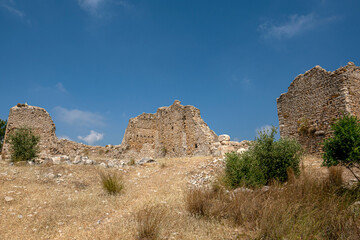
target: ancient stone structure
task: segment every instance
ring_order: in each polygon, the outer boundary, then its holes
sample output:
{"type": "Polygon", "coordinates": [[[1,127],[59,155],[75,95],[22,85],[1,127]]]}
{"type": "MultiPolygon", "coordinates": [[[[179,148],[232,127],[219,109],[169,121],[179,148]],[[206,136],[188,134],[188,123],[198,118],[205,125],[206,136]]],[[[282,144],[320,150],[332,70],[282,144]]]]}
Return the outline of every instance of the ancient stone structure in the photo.
{"type": "Polygon", "coordinates": [[[5,135],[3,149],[2,153],[7,154],[9,153],[9,144],[7,140],[8,136],[14,131],[18,128],[23,127],[31,128],[34,134],[40,137],[40,141],[39,145],[41,150],[49,153],[56,143],[57,139],[55,133],[56,128],[50,116],[46,110],[40,107],[30,106],[26,104],[19,104],[10,109],[5,135]]]}
{"type": "Polygon", "coordinates": [[[19,127],[26,127],[31,128],[36,135],[40,136],[40,159],[47,159],[57,155],[56,160],[64,159],[76,161],[76,157],[82,156],[101,157],[111,159],[138,159],[144,157],[158,158],[159,157],[175,157],[201,155],[210,155],[221,156],[230,151],[242,151],[248,147],[248,142],[244,141],[240,143],[231,141],[229,135],[221,135],[219,141],[217,135],[213,132],[201,118],[199,109],[192,106],[185,106],[181,105],[180,101],[175,101],[173,105],[159,108],[156,113],[152,114],[143,113],[137,117],[130,119],[121,145],[91,146],[63,139],[58,139],[55,134],[55,126],[50,116],[45,109],[24,104],[20,104],[10,109],[3,149],[3,153],[7,159],[10,155],[7,137],[19,127]]]}
{"type": "Polygon", "coordinates": [[[305,73],[298,76],[295,79],[290,85],[287,93],[283,93],[277,100],[277,104],[280,132],[281,137],[291,137],[297,139],[309,153],[321,153],[321,142],[327,137],[331,135],[330,126],[335,120],[344,114],[350,113],[360,117],[360,67],[355,66],[353,62],[349,62],[347,66],[340,68],[333,72],[329,72],[318,66],[315,67],[305,73]]]}
{"type": "Polygon", "coordinates": [[[157,157],[160,155],[167,156],[180,156],[207,155],[211,155],[211,144],[217,141],[217,136],[207,125],[201,118],[199,109],[189,105],[185,106],[181,105],[180,101],[175,101],[173,105],[159,108],[156,113],[152,114],[144,113],[137,117],[130,119],[122,143],[124,147],[142,155],[147,155],[157,157]]]}

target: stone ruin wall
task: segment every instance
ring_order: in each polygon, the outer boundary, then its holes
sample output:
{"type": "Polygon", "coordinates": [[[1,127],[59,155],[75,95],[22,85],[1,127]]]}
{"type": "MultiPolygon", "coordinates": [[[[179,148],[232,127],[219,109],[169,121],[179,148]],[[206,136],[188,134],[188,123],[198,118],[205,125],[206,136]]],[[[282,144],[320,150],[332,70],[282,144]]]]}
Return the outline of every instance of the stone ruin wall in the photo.
{"type": "Polygon", "coordinates": [[[287,93],[283,93],[277,100],[277,104],[280,132],[281,137],[291,137],[297,139],[309,153],[313,153],[317,154],[321,153],[321,144],[324,139],[331,135],[330,125],[338,118],[347,113],[355,114],[360,117],[360,68],[355,66],[352,62],[347,65],[333,72],[329,72],[317,66],[303,74],[298,76],[290,85],[287,93]]]}
{"type": "Polygon", "coordinates": [[[221,156],[230,151],[244,150],[248,147],[249,141],[238,142],[230,141],[230,137],[228,136],[218,141],[218,137],[207,125],[201,118],[199,109],[192,106],[182,106],[179,101],[175,101],[173,105],[159,108],[155,114],[150,114],[144,113],[134,118],[130,119],[122,143],[118,145],[96,146],[91,146],[63,139],[57,139],[55,132],[56,128],[51,117],[45,109],[37,107],[20,104],[10,109],[2,153],[5,159],[10,157],[9,144],[6,138],[19,127],[30,127],[36,135],[40,136],[40,159],[47,159],[51,156],[65,155],[74,158],[77,156],[87,156],[114,159],[136,159],[144,157],[175,157],[201,155],[210,155],[221,156]]]}
{"type": "Polygon", "coordinates": [[[179,101],[175,101],[170,107],[160,107],[155,114],[142,114],[135,118],[130,119],[128,126],[125,133],[122,145],[138,153],[146,152],[154,157],[165,156],[173,157],[182,156],[207,155],[211,155],[211,144],[217,141],[217,136],[207,125],[201,118],[199,109],[192,106],[182,106],[179,101]]]}
{"type": "Polygon", "coordinates": [[[13,133],[16,129],[22,127],[26,127],[31,128],[34,134],[40,137],[39,147],[41,151],[49,153],[54,146],[57,139],[55,132],[56,128],[50,116],[46,110],[42,108],[33,106],[29,106],[26,104],[19,104],[11,108],[10,111],[6,129],[3,148],[2,153],[8,156],[9,152],[9,148],[8,139],[9,135],[13,133]]]}

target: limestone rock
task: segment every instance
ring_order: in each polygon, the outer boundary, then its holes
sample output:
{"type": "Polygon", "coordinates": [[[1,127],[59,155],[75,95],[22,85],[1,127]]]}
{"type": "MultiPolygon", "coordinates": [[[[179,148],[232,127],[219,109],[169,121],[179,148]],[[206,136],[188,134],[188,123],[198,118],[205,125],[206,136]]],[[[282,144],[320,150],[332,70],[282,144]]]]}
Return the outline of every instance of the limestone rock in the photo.
{"type": "Polygon", "coordinates": [[[147,157],[143,158],[136,163],[136,164],[141,165],[145,164],[146,163],[156,162],[155,161],[155,160],[151,158],[147,157]]]}
{"type": "Polygon", "coordinates": [[[14,200],[14,198],[9,196],[5,196],[4,199],[6,202],[10,202],[14,200]]]}
{"type": "Polygon", "coordinates": [[[232,146],[228,145],[225,145],[221,146],[221,155],[223,156],[227,153],[234,152],[235,150],[236,149],[232,146]]]}
{"type": "Polygon", "coordinates": [[[248,150],[244,148],[241,148],[237,150],[237,153],[240,154],[244,153],[244,152],[248,150]]]}
{"type": "Polygon", "coordinates": [[[88,165],[92,165],[95,164],[95,161],[90,159],[86,159],[84,162],[84,164],[88,165]]]}
{"type": "Polygon", "coordinates": [[[57,165],[61,163],[61,159],[60,156],[56,156],[52,158],[52,163],[57,165]]]}
{"type": "Polygon", "coordinates": [[[80,156],[76,156],[73,162],[71,163],[75,164],[79,164],[82,163],[82,157],[80,156]]]}
{"type": "Polygon", "coordinates": [[[218,136],[218,140],[219,142],[230,141],[230,136],[226,134],[223,134],[218,136]]]}

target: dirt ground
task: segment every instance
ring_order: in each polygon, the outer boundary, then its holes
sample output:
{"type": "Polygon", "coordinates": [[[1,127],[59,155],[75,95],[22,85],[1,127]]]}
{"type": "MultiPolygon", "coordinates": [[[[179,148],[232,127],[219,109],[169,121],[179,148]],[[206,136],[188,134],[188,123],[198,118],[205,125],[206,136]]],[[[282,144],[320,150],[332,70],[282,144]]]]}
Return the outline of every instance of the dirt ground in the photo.
{"type": "MultiPolygon", "coordinates": [[[[194,157],[192,158],[161,159],[156,162],[143,165],[125,166],[120,169],[104,168],[98,165],[54,165],[46,164],[35,166],[20,164],[10,166],[8,162],[0,161],[0,239],[136,239],[137,233],[137,223],[134,214],[146,205],[159,205],[166,209],[165,217],[161,224],[160,239],[249,239],[252,235],[224,220],[207,220],[191,216],[185,211],[184,198],[184,193],[189,183],[194,175],[200,176],[205,173],[214,174],[217,169],[212,169],[213,157],[194,157]],[[125,187],[124,192],[117,196],[107,195],[101,187],[99,171],[115,171],[123,175],[125,187]]],[[[303,162],[306,169],[310,169],[315,174],[326,174],[327,169],[320,167],[321,159],[307,155],[303,162]]],[[[346,179],[350,180],[351,176],[345,173],[346,179]]]]}

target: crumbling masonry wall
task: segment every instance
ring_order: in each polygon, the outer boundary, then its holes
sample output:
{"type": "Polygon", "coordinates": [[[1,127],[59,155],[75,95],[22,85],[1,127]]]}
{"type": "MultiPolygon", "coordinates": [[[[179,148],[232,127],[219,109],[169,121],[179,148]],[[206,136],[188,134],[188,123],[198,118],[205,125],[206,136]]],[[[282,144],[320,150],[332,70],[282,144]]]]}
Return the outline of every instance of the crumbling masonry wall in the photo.
{"type": "Polygon", "coordinates": [[[50,152],[52,148],[56,145],[56,140],[57,140],[55,132],[56,128],[50,116],[46,110],[40,107],[30,106],[26,104],[19,104],[10,109],[5,135],[3,149],[2,153],[9,155],[9,145],[8,138],[10,134],[14,132],[17,128],[24,127],[31,128],[34,134],[40,137],[40,141],[39,145],[41,152],[50,152]]]}
{"type": "Polygon", "coordinates": [[[350,113],[360,117],[360,68],[350,62],[347,66],[340,68],[333,72],[329,72],[318,66],[315,67],[305,73],[298,76],[290,85],[287,93],[283,93],[277,100],[277,105],[280,133],[281,137],[291,137],[297,139],[309,153],[321,153],[321,142],[327,137],[331,136],[330,126],[335,120],[344,114],[350,113]]]}
{"type": "Polygon", "coordinates": [[[155,114],[142,114],[135,118],[130,119],[124,137],[122,144],[124,148],[129,149],[136,153],[143,155],[148,155],[156,157],[160,155],[167,156],[180,156],[203,155],[211,155],[211,144],[217,141],[217,136],[201,118],[199,109],[189,105],[185,106],[181,105],[180,101],[175,101],[173,105],[159,108],[155,114]]]}

